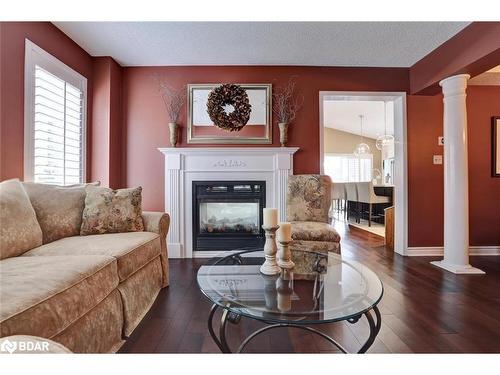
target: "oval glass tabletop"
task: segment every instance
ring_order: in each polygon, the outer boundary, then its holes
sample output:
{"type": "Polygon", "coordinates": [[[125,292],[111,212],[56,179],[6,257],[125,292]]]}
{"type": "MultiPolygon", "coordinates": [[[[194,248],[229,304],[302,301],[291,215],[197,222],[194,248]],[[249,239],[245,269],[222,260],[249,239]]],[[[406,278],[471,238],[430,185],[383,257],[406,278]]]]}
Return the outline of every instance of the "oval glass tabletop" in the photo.
{"type": "Polygon", "coordinates": [[[309,251],[292,251],[292,258],[296,265],[292,270],[282,270],[281,275],[269,276],[260,273],[260,266],[264,260],[262,250],[249,250],[214,259],[212,264],[200,267],[197,276],[198,284],[202,293],[214,303],[236,314],[268,322],[283,323],[293,322],[297,324],[325,323],[350,319],[355,319],[378,304],[383,294],[383,285],[378,276],[367,267],[357,261],[341,259],[340,255],[331,253],[327,254],[309,251]]]}

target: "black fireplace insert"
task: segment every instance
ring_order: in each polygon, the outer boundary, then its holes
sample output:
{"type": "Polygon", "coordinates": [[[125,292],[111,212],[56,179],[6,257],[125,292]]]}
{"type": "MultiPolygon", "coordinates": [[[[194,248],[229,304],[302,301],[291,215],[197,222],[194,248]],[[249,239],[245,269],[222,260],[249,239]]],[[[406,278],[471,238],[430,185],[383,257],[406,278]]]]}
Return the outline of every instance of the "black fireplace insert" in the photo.
{"type": "Polygon", "coordinates": [[[193,181],[193,251],[215,251],[234,250],[262,246],[264,242],[264,234],[262,228],[262,213],[265,206],[265,181],[193,181]]]}

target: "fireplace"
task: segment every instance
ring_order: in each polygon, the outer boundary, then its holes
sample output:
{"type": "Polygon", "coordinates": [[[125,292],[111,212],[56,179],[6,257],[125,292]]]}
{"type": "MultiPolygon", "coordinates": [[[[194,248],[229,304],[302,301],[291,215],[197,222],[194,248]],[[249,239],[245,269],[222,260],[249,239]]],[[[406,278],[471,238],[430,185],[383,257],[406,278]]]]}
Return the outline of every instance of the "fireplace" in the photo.
{"type": "Polygon", "coordinates": [[[193,210],[193,251],[213,251],[234,250],[262,246],[264,235],[262,228],[262,210],[265,206],[265,181],[192,181],[193,200],[192,204],[193,210]]]}

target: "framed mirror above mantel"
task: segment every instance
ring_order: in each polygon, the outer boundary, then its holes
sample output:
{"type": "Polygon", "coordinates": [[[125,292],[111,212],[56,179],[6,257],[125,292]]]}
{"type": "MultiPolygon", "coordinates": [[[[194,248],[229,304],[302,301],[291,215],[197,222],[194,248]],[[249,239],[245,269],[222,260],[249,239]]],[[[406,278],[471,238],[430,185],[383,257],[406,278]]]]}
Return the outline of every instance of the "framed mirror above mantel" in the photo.
{"type": "MultiPolygon", "coordinates": [[[[246,90],[251,107],[250,118],[246,125],[240,131],[226,131],[214,125],[207,112],[207,103],[210,92],[221,84],[189,84],[187,88],[188,90],[187,142],[190,144],[272,144],[272,84],[237,84],[246,90]]],[[[232,108],[229,104],[225,109],[227,113],[231,112],[232,108]]]]}

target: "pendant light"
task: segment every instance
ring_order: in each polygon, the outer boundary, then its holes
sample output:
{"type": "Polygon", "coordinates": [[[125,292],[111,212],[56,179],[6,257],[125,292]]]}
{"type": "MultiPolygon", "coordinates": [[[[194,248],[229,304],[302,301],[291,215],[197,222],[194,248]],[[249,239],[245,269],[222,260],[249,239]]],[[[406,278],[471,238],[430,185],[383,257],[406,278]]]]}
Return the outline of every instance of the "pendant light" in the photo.
{"type": "Polygon", "coordinates": [[[390,145],[394,143],[394,136],[387,133],[386,124],[387,126],[386,115],[386,101],[384,101],[384,135],[381,135],[377,137],[376,144],[376,149],[381,150],[385,147],[390,145]]]}
{"type": "Polygon", "coordinates": [[[369,145],[363,142],[363,115],[359,115],[360,119],[360,125],[361,135],[360,139],[361,141],[356,147],[353,152],[355,156],[360,157],[360,156],[370,154],[370,149],[369,145]]]}

